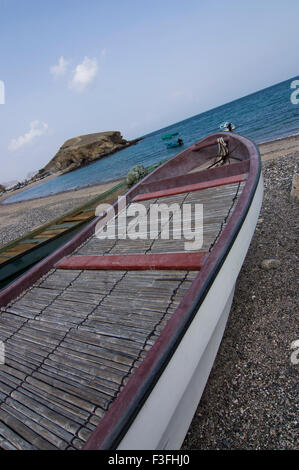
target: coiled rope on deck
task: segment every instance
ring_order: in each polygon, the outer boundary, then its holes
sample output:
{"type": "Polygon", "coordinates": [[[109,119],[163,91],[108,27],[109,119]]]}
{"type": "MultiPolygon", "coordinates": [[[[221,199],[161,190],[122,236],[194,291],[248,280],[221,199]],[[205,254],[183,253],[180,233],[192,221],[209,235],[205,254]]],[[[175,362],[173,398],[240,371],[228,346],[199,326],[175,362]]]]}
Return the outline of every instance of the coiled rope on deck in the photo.
{"type": "Polygon", "coordinates": [[[229,153],[228,147],[226,143],[223,138],[224,137],[219,137],[221,138],[217,138],[218,148],[218,157],[226,157],[229,153]]]}
{"type": "Polygon", "coordinates": [[[229,156],[229,149],[227,144],[222,137],[218,138],[217,137],[218,151],[217,155],[214,162],[214,163],[209,166],[208,169],[211,168],[223,165],[224,164],[230,159],[226,158],[229,156]]]}

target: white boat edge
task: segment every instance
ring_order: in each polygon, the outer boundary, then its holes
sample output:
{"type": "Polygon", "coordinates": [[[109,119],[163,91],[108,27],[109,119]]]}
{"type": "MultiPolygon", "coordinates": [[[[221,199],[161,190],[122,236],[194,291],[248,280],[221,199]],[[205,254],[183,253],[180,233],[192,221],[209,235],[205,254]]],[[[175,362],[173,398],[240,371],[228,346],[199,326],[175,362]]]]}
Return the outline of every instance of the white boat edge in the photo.
{"type": "Polygon", "coordinates": [[[125,435],[119,444],[116,450],[159,450],[166,449],[173,450],[180,449],[202,395],[215,359],[224,331],[231,307],[236,281],[242,266],[255,230],[263,198],[263,180],[261,172],[254,197],[242,226],[227,256],[210,289],[179,345],[161,376],[125,435]]]}

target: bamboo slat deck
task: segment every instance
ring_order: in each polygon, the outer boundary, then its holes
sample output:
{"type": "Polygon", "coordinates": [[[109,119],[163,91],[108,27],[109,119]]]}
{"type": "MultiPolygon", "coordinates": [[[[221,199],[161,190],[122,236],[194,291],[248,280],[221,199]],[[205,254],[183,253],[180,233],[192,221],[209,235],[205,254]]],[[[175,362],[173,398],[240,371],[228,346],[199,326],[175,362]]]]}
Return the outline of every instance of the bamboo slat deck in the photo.
{"type": "MultiPolygon", "coordinates": [[[[199,191],[162,198],[142,201],[142,205],[147,209],[146,221],[150,221],[148,215],[151,204],[179,204],[181,209],[183,203],[192,204],[196,203],[203,204],[203,245],[200,251],[209,251],[210,247],[214,240],[216,235],[219,236],[221,232],[227,223],[245,183],[241,182],[215,188],[211,188],[199,191]]],[[[149,238],[136,240],[126,239],[107,239],[101,240],[95,235],[77,250],[73,255],[93,255],[108,254],[141,253],[152,253],[184,251],[184,239],[176,240],[172,238],[164,240],[158,236],[154,239],[149,238]]],[[[138,217],[138,223],[143,227],[144,218],[138,217]]],[[[121,224],[117,224],[119,217],[116,217],[115,225],[121,228],[121,224]]],[[[159,235],[163,227],[163,221],[161,222],[159,235]]]]}
{"type": "MultiPolygon", "coordinates": [[[[54,268],[18,298],[2,309],[0,313],[0,340],[5,342],[6,362],[0,368],[0,449],[80,449],[156,340],[186,293],[197,275],[197,271],[114,271],[66,270],[54,268]]],[[[210,251],[227,223],[242,191],[245,182],[241,182],[219,187],[186,193],[143,202],[149,212],[152,202],[178,204],[181,209],[183,203],[202,203],[204,215],[203,245],[200,251],[210,251]]],[[[160,235],[167,221],[163,220],[158,235],[153,239],[101,240],[94,236],[77,249],[72,256],[85,255],[175,252],[184,250],[185,240],[172,239],[168,240],[162,239],[160,235]]],[[[142,223],[144,217],[140,217],[136,223],[142,223]]]]}

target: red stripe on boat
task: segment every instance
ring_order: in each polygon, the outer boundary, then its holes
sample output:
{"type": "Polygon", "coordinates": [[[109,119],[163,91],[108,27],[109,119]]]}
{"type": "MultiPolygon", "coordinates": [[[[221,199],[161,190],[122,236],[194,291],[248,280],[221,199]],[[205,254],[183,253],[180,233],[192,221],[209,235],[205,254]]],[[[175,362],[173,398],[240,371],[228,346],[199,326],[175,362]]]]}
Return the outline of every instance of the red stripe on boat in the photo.
{"type": "Polygon", "coordinates": [[[240,174],[238,175],[230,176],[222,178],[218,178],[214,180],[201,182],[199,183],[188,185],[162,190],[157,191],[149,193],[145,193],[137,195],[134,199],[134,201],[140,201],[152,199],[157,198],[165,197],[178,194],[195,191],[206,189],[219,186],[240,182],[246,179],[247,174],[240,174]]]}
{"type": "Polygon", "coordinates": [[[88,270],[168,270],[199,270],[203,262],[206,252],[176,252],[176,253],[142,254],[115,255],[83,256],[75,256],[66,258],[57,264],[56,266],[61,269],[88,270]]]}

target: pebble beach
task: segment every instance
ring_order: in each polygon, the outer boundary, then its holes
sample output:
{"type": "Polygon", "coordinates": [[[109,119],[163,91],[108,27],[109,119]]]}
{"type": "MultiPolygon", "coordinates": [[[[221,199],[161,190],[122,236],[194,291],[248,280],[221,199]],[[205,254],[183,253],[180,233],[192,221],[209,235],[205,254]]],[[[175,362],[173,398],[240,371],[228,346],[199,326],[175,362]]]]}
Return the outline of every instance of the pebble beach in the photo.
{"type": "MultiPolygon", "coordinates": [[[[298,225],[298,203],[290,198],[293,174],[299,161],[299,135],[259,144],[262,159],[265,191],[263,205],[256,230],[238,280],[231,312],[221,345],[205,390],[181,450],[228,449],[268,449],[297,449],[296,432],[298,409],[297,388],[298,366],[291,359],[293,351],[292,343],[299,338],[298,323],[296,319],[297,302],[296,263],[296,232],[298,225]]],[[[0,247],[9,242],[81,205],[117,184],[117,180],[105,183],[42,198],[0,206],[0,247]]]]}

